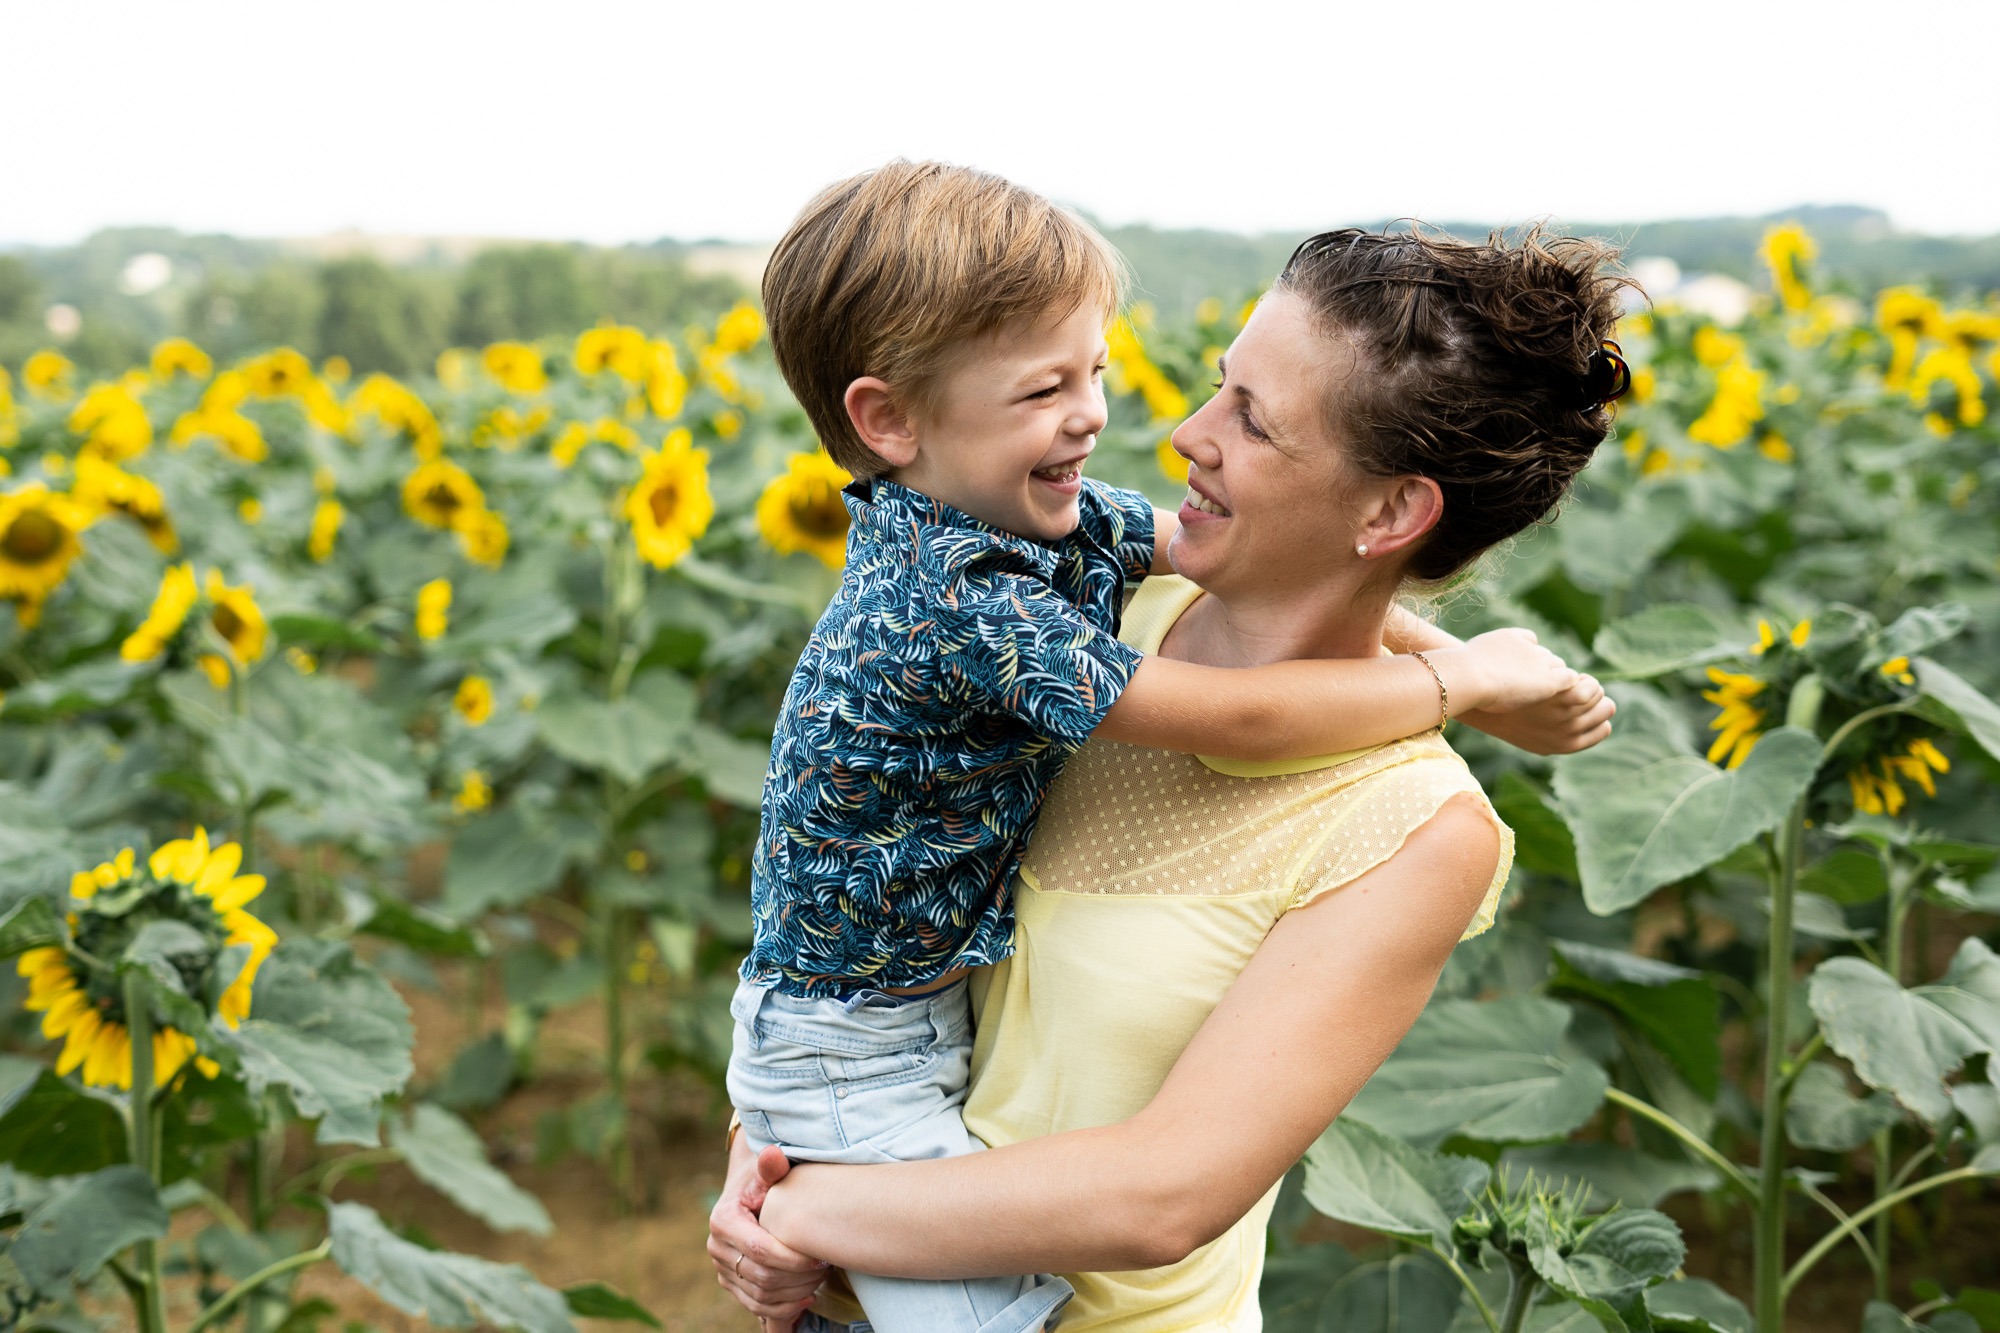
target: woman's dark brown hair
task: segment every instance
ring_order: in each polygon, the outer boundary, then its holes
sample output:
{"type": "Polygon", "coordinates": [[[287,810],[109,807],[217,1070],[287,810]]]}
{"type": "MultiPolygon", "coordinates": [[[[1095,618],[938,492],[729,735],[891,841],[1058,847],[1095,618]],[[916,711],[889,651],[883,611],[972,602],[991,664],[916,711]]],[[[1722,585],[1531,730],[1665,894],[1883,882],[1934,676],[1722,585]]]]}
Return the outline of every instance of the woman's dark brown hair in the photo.
{"type": "Polygon", "coordinates": [[[1537,226],[1510,243],[1498,232],[1476,245],[1428,231],[1385,232],[1345,229],[1315,235],[1297,248],[1274,286],[1306,300],[1321,333],[1351,345],[1359,372],[1348,379],[1337,428],[1355,465],[1372,476],[1427,476],[1442,488],[1443,516],[1413,557],[1407,573],[1426,581],[1449,579],[1485,551],[1550,514],[1609,431],[1612,418],[1592,356],[1614,332],[1622,289],[1637,287],[1616,268],[1617,249],[1599,240],[1550,235],[1537,226]]]}

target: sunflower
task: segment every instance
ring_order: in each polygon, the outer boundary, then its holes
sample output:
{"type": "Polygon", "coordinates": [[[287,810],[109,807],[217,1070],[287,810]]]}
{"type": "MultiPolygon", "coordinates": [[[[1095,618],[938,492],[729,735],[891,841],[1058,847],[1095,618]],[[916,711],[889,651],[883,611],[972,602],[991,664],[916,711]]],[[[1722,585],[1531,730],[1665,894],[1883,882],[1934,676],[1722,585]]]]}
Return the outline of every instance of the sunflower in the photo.
{"type": "Polygon", "coordinates": [[[299,396],[307,418],[314,424],[331,434],[345,435],[352,429],[352,415],[341,402],[332,387],[324,381],[316,378],[307,382],[299,396]]]}
{"type": "Polygon", "coordinates": [[[540,353],[533,346],[520,342],[500,342],[487,346],[480,360],[487,373],[511,393],[532,394],[543,392],[547,385],[547,376],[540,353]]]}
{"type": "Polygon", "coordinates": [[[574,365],[580,373],[591,377],[609,369],[628,381],[637,382],[644,378],[648,354],[648,340],[640,330],[626,326],[606,325],[586,331],[579,336],[574,349],[574,365]]]}
{"type": "Polygon", "coordinates": [[[211,605],[209,623],[224,642],[238,672],[263,657],[267,642],[268,626],[248,584],[232,587],[226,586],[219,570],[211,569],[207,573],[204,591],[211,605]]]}
{"type": "Polygon", "coordinates": [[[469,769],[462,775],[459,789],[452,799],[453,809],[459,813],[473,813],[486,808],[491,804],[493,792],[482,771],[478,769],[469,769]]]}
{"type": "MultiPolygon", "coordinates": [[[[155,851],[141,871],[132,848],[72,879],[71,944],[28,950],[17,960],[17,971],[30,982],[25,1008],[42,1014],[42,1035],[65,1043],[55,1065],[59,1076],[79,1070],[86,1085],[130,1089],[132,1081],[131,1038],[120,979],[114,967],[100,960],[119,958],[137,931],[153,920],[173,920],[191,929],[210,945],[206,951],[173,959],[184,990],[195,997],[211,994],[222,978],[221,960],[225,949],[246,949],[241,968],[213,1000],[215,1014],[233,1029],[250,1013],[255,976],[276,942],[276,934],[244,908],[265,888],[262,875],[239,875],[241,847],[233,843],[211,848],[205,830],[197,829],[193,838],[171,841],[155,851]]],[[[162,1024],[152,1037],[155,1085],[168,1086],[189,1063],[211,1078],[220,1068],[197,1053],[196,1036],[162,1024]]]]}
{"type": "Polygon", "coordinates": [[[14,601],[22,625],[31,626],[37,622],[42,604],[66,576],[70,565],[83,551],[77,534],[88,524],[88,513],[65,494],[51,491],[38,481],[0,497],[0,600],[14,601]]]}
{"type": "Polygon", "coordinates": [[[765,487],[755,508],[758,527],[767,542],[780,553],[807,552],[834,569],[843,566],[849,517],[841,492],[853,477],[823,452],[792,455],[785,472],[765,487]]]}
{"type": "Polygon", "coordinates": [[[348,406],[354,413],[374,417],[387,428],[407,435],[420,458],[434,458],[442,445],[442,432],[432,410],[414,393],[388,375],[372,374],[364,381],[350,398],[348,406]]]}
{"type": "Polygon", "coordinates": [[[444,458],[421,463],[409,476],[401,489],[404,509],[421,523],[440,529],[457,529],[466,516],[485,509],[484,492],[466,471],[444,458]]]}
{"type": "Polygon", "coordinates": [[[258,423],[232,409],[210,409],[206,405],[179,416],[169,436],[174,444],[185,447],[197,438],[211,437],[222,450],[241,462],[253,464],[264,461],[268,456],[268,446],[258,423]]]}
{"type": "Polygon", "coordinates": [[[154,432],[146,411],[129,387],[121,383],[104,383],[93,386],[70,412],[67,423],[72,432],[86,437],[84,448],[114,461],[125,460],[143,453],[153,442],[154,432]]]}
{"type": "Polygon", "coordinates": [[[336,538],[344,519],[345,509],[337,500],[324,496],[317,501],[312,517],[308,541],[308,553],[315,563],[325,563],[333,554],[336,538]]]}
{"type": "Polygon", "coordinates": [[[664,340],[648,343],[645,361],[643,386],[647,403],[654,415],[664,420],[670,420],[679,415],[684,405],[689,383],[680,367],[672,345],[664,340]]]}
{"type": "Polygon", "coordinates": [[[469,385],[470,376],[471,354],[466,348],[448,348],[439,354],[434,363],[434,373],[443,388],[456,392],[464,389],[469,385]]]}
{"type": "Polygon", "coordinates": [[[659,452],[646,456],[642,476],[629,493],[623,506],[640,556],[656,568],[668,568],[688,552],[694,539],[704,533],[714,512],[707,471],[708,452],[691,448],[691,433],[683,427],[668,434],[659,452]]]}
{"type": "Polygon", "coordinates": [[[127,662],[151,661],[163,656],[170,641],[181,629],[199,598],[199,594],[192,566],[186,562],[167,569],[145,620],[120,646],[120,657],[127,662]]]}
{"type": "Polygon", "coordinates": [[[448,614],[452,599],[452,586],[448,580],[440,578],[427,582],[418,589],[416,600],[415,627],[419,638],[429,641],[441,637],[448,627],[448,614]]]}
{"type": "Polygon", "coordinates": [[[457,530],[461,547],[467,558],[485,567],[496,568],[502,563],[510,544],[510,532],[504,519],[494,511],[481,509],[464,516],[457,530]]]}
{"type": "Polygon", "coordinates": [[[67,381],[75,367],[70,361],[55,351],[45,349],[30,356],[21,368],[23,384],[33,396],[52,399],[68,396],[67,381]]]}
{"type": "Polygon", "coordinates": [[[1717,688],[1703,692],[1702,697],[1720,707],[1720,714],[1710,723],[1710,729],[1719,733],[1707,753],[1709,762],[1725,762],[1728,768],[1738,767],[1749,754],[1762,733],[1761,729],[1766,713],[1749,702],[1765,689],[1765,682],[1754,677],[1710,667],[1707,674],[1717,688]]]}
{"type": "Polygon", "coordinates": [[[1790,311],[1804,310],[1810,303],[1811,293],[1803,278],[1803,268],[1817,256],[1817,246],[1809,234],[1795,221],[1767,228],[1760,249],[1761,257],[1770,270],[1783,307],[1790,311]]]}
{"type": "Polygon", "coordinates": [[[123,514],[137,522],[160,553],[171,555],[178,549],[178,539],[159,488],[150,480],[122,470],[114,463],[89,452],[78,456],[71,490],[72,498],[95,517],[114,512],[123,514]]]}
{"type": "Polygon", "coordinates": [[[570,421],[558,433],[550,448],[551,461],[560,469],[566,469],[572,466],[590,439],[590,429],[579,421],[570,421]]]}
{"type": "Polygon", "coordinates": [[[757,309],[747,301],[740,301],[719,319],[713,345],[722,350],[725,355],[732,355],[747,350],[755,344],[764,333],[764,323],[757,309]]]}
{"type": "Polygon", "coordinates": [[[281,347],[244,363],[242,371],[247,378],[252,392],[261,397],[297,396],[316,380],[310,363],[301,353],[290,347],[281,347]]]}
{"type": "Polygon", "coordinates": [[[151,353],[150,364],[153,377],[164,383],[177,374],[184,374],[195,380],[207,380],[212,373],[213,365],[211,358],[195,344],[186,338],[172,337],[157,344],[151,353]]]}
{"type": "Polygon", "coordinates": [[[462,680],[455,693],[453,701],[454,710],[470,725],[475,727],[483,725],[491,717],[494,702],[491,684],[484,676],[470,675],[462,680]]]}

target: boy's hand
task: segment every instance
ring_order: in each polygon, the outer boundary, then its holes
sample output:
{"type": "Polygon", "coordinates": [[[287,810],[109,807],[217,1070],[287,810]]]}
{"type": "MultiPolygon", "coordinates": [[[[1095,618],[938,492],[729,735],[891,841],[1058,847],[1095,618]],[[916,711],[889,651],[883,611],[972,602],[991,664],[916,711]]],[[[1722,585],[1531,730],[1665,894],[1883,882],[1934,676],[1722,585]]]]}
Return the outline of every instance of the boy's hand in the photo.
{"type": "Polygon", "coordinates": [[[719,1283],[772,1333],[790,1329],[811,1303],[826,1274],[827,1266],[788,1247],[762,1228],[757,1217],[771,1188],[790,1170],[783,1151],[773,1146],[754,1156],[740,1134],[731,1148],[728,1174],[721,1194],[711,1213],[707,1250],[717,1270],[719,1283]]]}
{"type": "Polygon", "coordinates": [[[1498,713],[1509,712],[1551,700],[1576,685],[1579,675],[1549,649],[1542,647],[1531,630],[1508,627],[1479,635],[1461,645],[1426,651],[1426,656],[1447,687],[1454,716],[1475,711],[1498,713]]]}
{"type": "Polygon", "coordinates": [[[1507,712],[1472,710],[1459,715],[1462,722],[1532,754],[1547,755],[1573,753],[1595,745],[1610,736],[1616,705],[1593,676],[1584,674],[1570,688],[1540,702],[1507,712]]]}

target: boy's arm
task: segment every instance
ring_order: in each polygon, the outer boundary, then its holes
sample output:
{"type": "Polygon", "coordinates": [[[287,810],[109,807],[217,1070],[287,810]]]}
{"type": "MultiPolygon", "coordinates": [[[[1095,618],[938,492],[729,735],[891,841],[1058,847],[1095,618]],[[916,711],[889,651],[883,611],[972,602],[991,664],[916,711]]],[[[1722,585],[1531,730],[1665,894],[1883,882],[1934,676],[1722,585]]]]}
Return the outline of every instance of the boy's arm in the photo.
{"type": "Polygon", "coordinates": [[[1175,573],[1168,559],[1168,547],[1179,526],[1177,513],[1155,508],[1154,513],[1155,547],[1150,573],[1157,576],[1175,573]]]}
{"type": "MultiPolygon", "coordinates": [[[[1458,715],[1463,723],[1531,753],[1546,755],[1579,752],[1609,737],[1616,706],[1593,676],[1580,675],[1570,688],[1534,704],[1507,712],[1473,708],[1458,715]]],[[[1383,636],[1385,644],[1397,653],[1418,652],[1432,653],[1461,644],[1461,640],[1398,605],[1388,617],[1383,636]]]]}
{"type": "Polygon", "coordinates": [[[1206,667],[1150,656],[1143,659],[1093,734],[1126,743],[1248,761],[1304,758],[1388,743],[1440,724],[1439,679],[1446,685],[1454,717],[1474,707],[1520,707],[1568,689],[1576,675],[1525,630],[1500,630],[1465,644],[1426,653],[1437,676],[1411,656],[1347,660],[1292,661],[1245,669],[1206,667]]]}

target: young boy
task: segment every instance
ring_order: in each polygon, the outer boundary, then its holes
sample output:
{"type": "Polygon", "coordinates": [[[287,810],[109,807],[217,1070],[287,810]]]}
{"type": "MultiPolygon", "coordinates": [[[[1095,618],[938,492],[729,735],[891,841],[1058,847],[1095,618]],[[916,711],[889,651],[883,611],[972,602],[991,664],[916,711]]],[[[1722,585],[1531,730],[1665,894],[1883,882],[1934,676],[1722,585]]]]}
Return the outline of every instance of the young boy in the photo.
{"type": "MultiPolygon", "coordinates": [[[[1574,674],[1524,636],[1501,635],[1415,657],[1221,670],[1142,656],[1115,638],[1124,584],[1162,571],[1174,521],[1137,496],[1080,477],[1103,420],[1104,331],[1121,303],[1123,268],[1113,249],[1082,221],[1033,194],[982,172],[901,161],[832,186],[809,204],[771,257],[762,288],[776,359],[833,459],[854,474],[846,574],[799,660],[776,725],[753,872],[754,943],[731,1008],[737,1029],[727,1085],[747,1136],[802,1161],[874,1162],[953,1155],[977,1149],[960,1120],[971,1044],[965,973],[1012,952],[1010,880],[1044,794],[1066,758],[1090,736],[1238,759],[1301,758],[1386,742],[1441,724],[1446,688],[1453,709],[1520,706],[1563,690],[1574,674]]],[[[1069,1296],[1069,1284],[1047,1275],[929,1283],[851,1274],[875,1333],[1019,1333],[1048,1326],[1069,1296]]]]}

